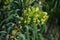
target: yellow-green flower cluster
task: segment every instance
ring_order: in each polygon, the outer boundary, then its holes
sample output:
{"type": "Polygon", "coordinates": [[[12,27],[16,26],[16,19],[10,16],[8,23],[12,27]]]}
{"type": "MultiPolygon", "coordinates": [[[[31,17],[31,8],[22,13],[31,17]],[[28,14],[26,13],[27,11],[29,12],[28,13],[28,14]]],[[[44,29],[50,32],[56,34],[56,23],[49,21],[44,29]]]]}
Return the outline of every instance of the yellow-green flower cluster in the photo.
{"type": "Polygon", "coordinates": [[[20,20],[24,22],[22,23],[31,24],[44,24],[46,21],[48,17],[47,12],[45,12],[41,11],[38,7],[33,7],[35,6],[31,7],[28,8],[24,9],[23,10],[23,14],[21,18],[20,16],[20,20]]]}

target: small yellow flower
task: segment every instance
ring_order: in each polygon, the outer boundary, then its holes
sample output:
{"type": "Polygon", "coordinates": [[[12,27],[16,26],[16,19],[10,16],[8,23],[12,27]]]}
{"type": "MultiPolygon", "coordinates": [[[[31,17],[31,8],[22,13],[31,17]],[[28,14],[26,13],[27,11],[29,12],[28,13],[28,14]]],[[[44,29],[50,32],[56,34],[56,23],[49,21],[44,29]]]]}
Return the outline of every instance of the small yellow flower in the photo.
{"type": "Polygon", "coordinates": [[[33,23],[36,23],[37,18],[33,18],[33,23]]]}
{"type": "Polygon", "coordinates": [[[27,21],[27,24],[30,24],[30,21],[27,21]]]}
{"type": "Polygon", "coordinates": [[[29,9],[28,7],[28,11],[31,11],[30,7],[29,9]]]}
{"type": "Polygon", "coordinates": [[[39,11],[39,9],[40,8],[36,7],[36,11],[39,11]]]}
{"type": "Polygon", "coordinates": [[[29,24],[30,24],[30,20],[27,20],[26,23],[29,24]]]}
{"type": "Polygon", "coordinates": [[[20,17],[21,22],[23,19],[23,17],[20,17]]]}
{"type": "Polygon", "coordinates": [[[41,22],[45,22],[45,20],[43,19],[41,19],[41,22]]]}
{"type": "Polygon", "coordinates": [[[45,14],[43,17],[44,18],[46,18],[45,14]]]}
{"type": "Polygon", "coordinates": [[[48,18],[48,16],[45,17],[48,18]]]}
{"type": "Polygon", "coordinates": [[[47,12],[43,12],[45,16],[46,14],[47,16],[47,12]]]}
{"type": "Polygon", "coordinates": [[[40,22],[40,20],[38,18],[37,21],[38,25],[40,22]]]}
{"type": "Polygon", "coordinates": [[[36,23],[36,21],[33,21],[33,23],[36,23]]]}
{"type": "Polygon", "coordinates": [[[31,17],[34,15],[31,13],[29,13],[28,16],[31,17]]]}
{"type": "Polygon", "coordinates": [[[37,18],[33,18],[33,21],[36,21],[37,18]]]}
{"type": "Polygon", "coordinates": [[[46,21],[48,18],[48,16],[46,16],[45,19],[46,21]]]}
{"type": "Polygon", "coordinates": [[[27,24],[30,24],[31,18],[28,17],[26,21],[27,24]]]}
{"type": "Polygon", "coordinates": [[[44,24],[46,20],[47,19],[41,19],[41,24],[44,24]]]}
{"type": "Polygon", "coordinates": [[[41,24],[44,24],[44,22],[41,22],[41,24]]]}
{"type": "Polygon", "coordinates": [[[35,17],[38,17],[40,15],[36,14],[35,17]]]}
{"type": "Polygon", "coordinates": [[[35,6],[31,7],[32,11],[35,11],[35,7],[33,7],[35,6]]]}
{"type": "Polygon", "coordinates": [[[31,20],[32,19],[28,17],[27,20],[31,20]]]}

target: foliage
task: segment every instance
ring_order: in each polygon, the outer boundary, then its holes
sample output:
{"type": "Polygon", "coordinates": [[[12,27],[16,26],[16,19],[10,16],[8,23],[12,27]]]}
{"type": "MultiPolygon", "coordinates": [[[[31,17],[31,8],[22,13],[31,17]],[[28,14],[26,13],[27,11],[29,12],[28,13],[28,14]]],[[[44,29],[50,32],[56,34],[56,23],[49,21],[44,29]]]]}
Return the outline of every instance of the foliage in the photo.
{"type": "MultiPolygon", "coordinates": [[[[54,35],[55,39],[53,40],[60,40],[59,38],[60,38],[59,34],[60,35],[59,29],[60,31],[60,20],[59,22],[60,18],[60,0],[45,0],[43,8],[43,10],[48,12],[49,16],[48,23],[47,22],[48,26],[48,31],[50,31],[50,33],[52,33],[54,35]],[[57,37],[56,35],[57,33],[57,37]],[[57,30],[58,30],[58,31],[57,32],[57,30]],[[54,33],[54,31],[55,31],[55,32],[54,33]],[[56,36],[56,37],[55,38],[55,36],[56,36]]],[[[49,32],[47,32],[48,33],[49,35],[49,32]]]]}
{"type": "MultiPolygon", "coordinates": [[[[1,3],[0,8],[0,40],[45,40],[46,39],[45,36],[46,26],[47,28],[46,24],[48,17],[48,16],[47,12],[43,12],[42,8],[42,4],[43,4],[45,0],[40,0],[42,1],[38,0],[0,0],[0,5],[1,3]]],[[[54,39],[53,35],[49,35],[51,36],[47,39],[50,40],[54,40],[54,39]]],[[[47,6],[46,10],[48,8],[47,6]]]]}

